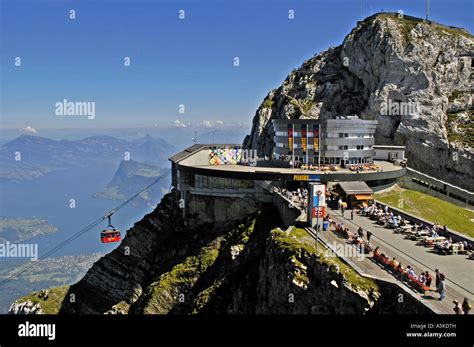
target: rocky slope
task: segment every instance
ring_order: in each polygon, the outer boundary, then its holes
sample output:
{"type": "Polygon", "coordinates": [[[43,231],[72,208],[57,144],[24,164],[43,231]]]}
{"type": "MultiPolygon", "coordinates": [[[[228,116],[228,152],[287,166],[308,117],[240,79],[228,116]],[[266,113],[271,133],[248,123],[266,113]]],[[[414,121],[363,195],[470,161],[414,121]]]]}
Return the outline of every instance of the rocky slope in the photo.
{"type": "Polygon", "coordinates": [[[69,287],[56,288],[32,294],[16,301],[9,313],[44,313],[145,314],[197,314],[232,313],[236,314],[297,313],[333,314],[396,313],[427,312],[413,302],[403,306],[395,303],[397,296],[373,280],[361,277],[351,268],[337,258],[315,248],[314,241],[301,229],[293,227],[283,231],[276,207],[269,203],[257,205],[254,200],[207,197],[190,197],[188,214],[184,220],[173,191],[166,195],[154,211],[135,224],[118,248],[95,263],[81,281],[69,287]]]}
{"type": "Polygon", "coordinates": [[[306,61],[298,68],[291,72],[281,86],[271,91],[259,107],[254,118],[251,134],[243,141],[247,147],[257,149],[260,155],[270,156],[273,148],[271,120],[285,118],[318,118],[325,119],[356,114],[365,119],[378,119],[376,143],[406,145],[409,166],[471,190],[474,184],[472,159],[474,152],[474,121],[472,100],[473,80],[474,36],[463,30],[428,22],[412,17],[385,13],[372,16],[359,23],[338,47],[330,48],[306,61]]]}

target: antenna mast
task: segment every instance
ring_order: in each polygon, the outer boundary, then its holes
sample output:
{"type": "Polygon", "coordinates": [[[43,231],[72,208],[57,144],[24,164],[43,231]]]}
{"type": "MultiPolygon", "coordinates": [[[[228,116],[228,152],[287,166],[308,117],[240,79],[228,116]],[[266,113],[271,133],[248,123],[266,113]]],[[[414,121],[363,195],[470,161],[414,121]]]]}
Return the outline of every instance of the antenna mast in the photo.
{"type": "Polygon", "coordinates": [[[429,0],[426,0],[426,21],[430,20],[429,19],[429,0]]]}

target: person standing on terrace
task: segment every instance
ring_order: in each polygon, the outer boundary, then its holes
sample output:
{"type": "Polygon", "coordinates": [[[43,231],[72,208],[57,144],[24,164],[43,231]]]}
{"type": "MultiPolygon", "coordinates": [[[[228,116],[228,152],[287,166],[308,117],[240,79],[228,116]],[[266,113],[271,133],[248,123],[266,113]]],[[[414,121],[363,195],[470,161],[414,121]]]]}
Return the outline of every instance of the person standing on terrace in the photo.
{"type": "Polygon", "coordinates": [[[439,300],[442,301],[446,296],[445,292],[446,288],[445,283],[445,278],[444,274],[440,274],[440,280],[438,288],[438,292],[440,295],[440,296],[439,300]]]}
{"type": "Polygon", "coordinates": [[[432,278],[431,273],[430,275],[428,271],[425,272],[426,283],[425,283],[428,288],[430,287],[432,280],[432,278]]]}
{"type": "Polygon", "coordinates": [[[462,304],[462,309],[464,313],[465,314],[467,315],[472,308],[472,306],[469,302],[467,297],[465,297],[462,304]]]}

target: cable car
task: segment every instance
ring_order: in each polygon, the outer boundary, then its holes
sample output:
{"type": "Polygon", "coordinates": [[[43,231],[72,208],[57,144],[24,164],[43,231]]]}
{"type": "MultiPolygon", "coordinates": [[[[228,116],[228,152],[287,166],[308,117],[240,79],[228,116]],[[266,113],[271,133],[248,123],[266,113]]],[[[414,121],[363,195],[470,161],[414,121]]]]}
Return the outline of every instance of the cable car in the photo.
{"type": "Polygon", "coordinates": [[[113,213],[109,213],[111,214],[107,215],[108,219],[108,225],[101,233],[101,239],[102,243],[107,243],[118,242],[122,239],[121,238],[120,230],[116,229],[111,223],[111,217],[113,213]]]}

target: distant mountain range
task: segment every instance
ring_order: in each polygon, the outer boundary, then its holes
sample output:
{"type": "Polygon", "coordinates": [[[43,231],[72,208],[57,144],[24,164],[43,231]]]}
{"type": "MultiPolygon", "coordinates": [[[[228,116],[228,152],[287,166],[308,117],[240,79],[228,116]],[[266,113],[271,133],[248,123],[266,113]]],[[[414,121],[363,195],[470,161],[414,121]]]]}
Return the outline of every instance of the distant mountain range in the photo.
{"type": "Polygon", "coordinates": [[[154,138],[148,135],[139,139],[128,141],[109,136],[94,136],[75,141],[65,140],[53,140],[39,136],[23,135],[0,146],[0,180],[17,181],[30,180],[54,171],[75,168],[91,167],[99,165],[111,165],[116,164],[125,159],[129,159],[141,161],[146,161],[158,166],[167,166],[169,156],[176,152],[176,148],[160,138],[154,138]]]}
{"type": "Polygon", "coordinates": [[[119,167],[111,181],[103,191],[93,197],[122,201],[136,193],[160,177],[162,177],[159,181],[138,197],[134,202],[139,204],[143,203],[150,206],[154,206],[160,201],[162,197],[168,190],[171,182],[169,169],[165,169],[149,163],[143,163],[131,160],[127,161],[125,160],[121,162],[119,167]]]}

